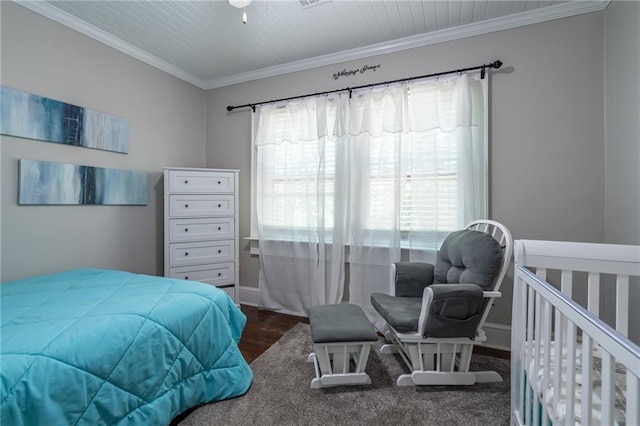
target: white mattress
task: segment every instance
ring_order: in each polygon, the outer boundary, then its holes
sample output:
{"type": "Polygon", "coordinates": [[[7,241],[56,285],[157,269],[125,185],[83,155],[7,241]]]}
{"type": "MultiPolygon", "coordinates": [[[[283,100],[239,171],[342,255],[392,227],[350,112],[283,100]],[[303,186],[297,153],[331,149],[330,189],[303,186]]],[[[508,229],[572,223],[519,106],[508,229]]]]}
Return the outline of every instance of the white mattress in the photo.
{"type": "MultiPolygon", "coordinates": [[[[593,348],[593,356],[592,381],[591,386],[584,385],[592,392],[592,418],[583,421],[581,407],[583,398],[582,349],[581,344],[577,342],[575,366],[575,397],[574,402],[575,424],[580,425],[584,424],[598,426],[603,425],[601,418],[602,404],[602,380],[601,376],[602,358],[598,348],[593,348]]],[[[566,371],[567,361],[566,347],[562,354],[562,362],[563,370],[561,377],[561,387],[558,402],[554,408],[554,375],[553,371],[556,357],[554,344],[552,340],[551,345],[548,385],[544,402],[553,424],[564,423],[567,411],[567,391],[566,387],[567,377],[566,371]]],[[[614,417],[615,425],[626,426],[625,416],[626,400],[626,370],[623,365],[616,364],[615,385],[615,402],[614,417]]],[[[537,371],[535,371],[535,363],[533,359],[529,362],[527,373],[529,380],[535,384],[534,388],[537,392],[540,399],[542,399],[544,367],[545,358],[544,354],[545,350],[544,345],[541,345],[537,371]]],[[[535,342],[531,349],[535,352],[535,342]]]]}

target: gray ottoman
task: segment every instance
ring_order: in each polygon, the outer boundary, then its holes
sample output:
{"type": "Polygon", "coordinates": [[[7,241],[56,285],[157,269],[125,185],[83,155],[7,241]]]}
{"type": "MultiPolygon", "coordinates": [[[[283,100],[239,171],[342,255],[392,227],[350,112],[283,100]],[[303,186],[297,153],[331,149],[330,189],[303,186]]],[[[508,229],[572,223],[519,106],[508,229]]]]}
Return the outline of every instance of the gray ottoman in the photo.
{"type": "Polygon", "coordinates": [[[350,304],[317,305],[309,309],[308,313],[314,347],[314,352],[309,355],[308,361],[314,363],[316,376],[311,383],[311,388],[318,388],[342,385],[350,385],[371,384],[370,377],[365,372],[371,345],[377,341],[378,337],[376,332],[363,311],[359,306],[350,304]]]}

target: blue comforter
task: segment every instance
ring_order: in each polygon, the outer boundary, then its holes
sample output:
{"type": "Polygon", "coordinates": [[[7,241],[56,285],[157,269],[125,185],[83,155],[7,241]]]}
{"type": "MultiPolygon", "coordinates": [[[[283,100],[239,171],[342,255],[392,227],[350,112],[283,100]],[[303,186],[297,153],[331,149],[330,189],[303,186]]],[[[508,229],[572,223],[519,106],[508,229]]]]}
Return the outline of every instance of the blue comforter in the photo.
{"type": "Polygon", "coordinates": [[[252,374],[237,345],[247,320],[224,291],[205,284],[115,271],[82,269],[6,283],[0,286],[1,302],[0,371],[1,425],[139,424],[150,425],[168,424],[176,415],[197,404],[243,395],[252,382],[252,374]]]}

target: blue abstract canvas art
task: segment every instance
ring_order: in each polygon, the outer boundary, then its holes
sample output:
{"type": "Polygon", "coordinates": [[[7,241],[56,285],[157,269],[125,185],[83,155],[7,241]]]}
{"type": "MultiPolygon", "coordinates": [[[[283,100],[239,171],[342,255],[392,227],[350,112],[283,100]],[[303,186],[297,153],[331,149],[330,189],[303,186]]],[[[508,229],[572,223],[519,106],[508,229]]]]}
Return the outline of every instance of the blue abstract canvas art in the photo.
{"type": "Polygon", "coordinates": [[[20,159],[19,191],[18,204],[27,205],[147,205],[147,174],[142,172],[68,164],[33,160],[20,159]]]}
{"type": "Polygon", "coordinates": [[[117,152],[122,153],[127,153],[129,149],[129,122],[125,119],[74,105],[5,87],[0,87],[0,134],[57,143],[117,152]]]}

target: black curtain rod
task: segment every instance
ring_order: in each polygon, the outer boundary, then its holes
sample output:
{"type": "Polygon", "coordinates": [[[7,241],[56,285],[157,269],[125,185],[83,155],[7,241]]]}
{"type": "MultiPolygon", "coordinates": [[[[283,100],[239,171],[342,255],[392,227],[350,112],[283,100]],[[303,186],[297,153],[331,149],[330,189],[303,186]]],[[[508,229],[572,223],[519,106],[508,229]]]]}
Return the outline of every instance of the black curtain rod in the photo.
{"type": "Polygon", "coordinates": [[[449,74],[459,73],[481,69],[481,78],[485,78],[485,69],[490,68],[498,69],[504,64],[499,60],[492,62],[493,63],[460,69],[441,72],[418,76],[387,81],[383,82],[364,85],[352,87],[348,87],[341,89],[314,93],[277,99],[266,101],[236,106],[227,106],[227,111],[232,111],[235,109],[249,107],[255,112],[256,105],[283,101],[288,100],[322,95],[347,91],[351,94],[353,90],[401,82],[439,76],[449,74]]]}

